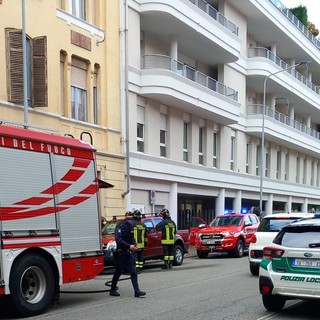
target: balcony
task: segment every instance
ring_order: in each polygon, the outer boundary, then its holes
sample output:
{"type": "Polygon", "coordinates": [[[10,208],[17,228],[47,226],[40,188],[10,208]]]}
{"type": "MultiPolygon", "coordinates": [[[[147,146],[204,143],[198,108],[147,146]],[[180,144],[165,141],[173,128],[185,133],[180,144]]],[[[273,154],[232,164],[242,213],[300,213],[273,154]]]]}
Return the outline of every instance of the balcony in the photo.
{"type": "Polygon", "coordinates": [[[207,14],[233,33],[238,36],[239,28],[233,23],[227,19],[213,7],[205,1],[203,0],[188,0],[192,3],[198,7],[202,10],[207,14]]]}
{"type": "Polygon", "coordinates": [[[307,87],[319,95],[320,91],[319,87],[314,84],[310,81],[304,76],[296,70],[294,68],[290,68],[291,66],[282,60],[277,56],[269,50],[266,48],[261,47],[258,47],[254,48],[249,48],[248,57],[251,58],[258,57],[262,57],[270,60],[283,69],[288,69],[286,72],[290,74],[298,80],[307,87]]]}
{"type": "Polygon", "coordinates": [[[164,105],[178,109],[186,113],[197,115],[198,117],[212,121],[224,125],[235,124],[239,121],[240,105],[238,101],[238,92],[233,89],[181,62],[175,60],[168,56],[155,54],[142,56],[140,69],[131,65],[128,70],[129,90],[140,96],[157,102],[164,105]]]}
{"type": "Polygon", "coordinates": [[[175,60],[168,56],[162,55],[154,54],[152,55],[146,55],[142,57],[142,69],[164,69],[169,70],[203,86],[220,94],[225,96],[230,99],[238,101],[238,92],[233,89],[228,87],[220,82],[179,61],[175,60]]]}
{"type": "Polygon", "coordinates": [[[284,6],[279,0],[269,0],[281,13],[287,17],[287,19],[291,21],[293,25],[301,31],[304,35],[306,37],[319,49],[320,49],[320,42],[316,37],[312,35],[309,31],[301,22],[297,17],[293,15],[291,11],[284,6]]]}
{"type": "Polygon", "coordinates": [[[203,0],[160,0],[156,1],[144,0],[130,0],[129,3],[130,8],[139,13],[140,25],[141,31],[147,35],[166,45],[176,41],[180,52],[196,60],[204,63],[210,65],[235,62],[239,59],[241,43],[238,33],[238,27],[222,15],[213,7],[203,0]]]}
{"type": "Polygon", "coordinates": [[[247,105],[246,133],[261,139],[263,118],[263,111],[265,116],[264,129],[266,139],[269,143],[273,143],[277,145],[284,146],[295,151],[318,158],[319,154],[320,140],[320,133],[304,124],[293,119],[269,107],[261,105],[247,105]]]}

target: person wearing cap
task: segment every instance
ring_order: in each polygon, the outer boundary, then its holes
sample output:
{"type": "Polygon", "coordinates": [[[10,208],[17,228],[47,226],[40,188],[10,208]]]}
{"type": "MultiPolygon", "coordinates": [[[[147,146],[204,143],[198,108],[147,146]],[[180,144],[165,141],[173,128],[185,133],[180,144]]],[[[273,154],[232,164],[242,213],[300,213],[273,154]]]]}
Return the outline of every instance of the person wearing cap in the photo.
{"type": "Polygon", "coordinates": [[[141,291],[139,287],[138,280],[137,272],[135,264],[135,258],[133,253],[140,250],[137,245],[134,238],[134,230],[133,230],[135,223],[132,217],[132,213],[127,213],[125,219],[116,227],[115,232],[116,249],[114,253],[115,265],[115,272],[112,279],[111,284],[111,289],[109,293],[112,296],[121,296],[117,289],[117,285],[118,281],[121,276],[123,271],[127,269],[130,274],[131,281],[134,291],[134,297],[141,297],[146,295],[146,292],[141,291]]]}
{"type": "Polygon", "coordinates": [[[137,273],[140,274],[144,265],[144,254],[143,256],[145,246],[146,246],[148,238],[147,237],[147,228],[143,222],[141,221],[142,215],[140,211],[136,209],[133,213],[133,220],[135,221],[134,232],[134,236],[136,243],[140,250],[139,250],[135,252],[136,258],[136,263],[137,273]]]}

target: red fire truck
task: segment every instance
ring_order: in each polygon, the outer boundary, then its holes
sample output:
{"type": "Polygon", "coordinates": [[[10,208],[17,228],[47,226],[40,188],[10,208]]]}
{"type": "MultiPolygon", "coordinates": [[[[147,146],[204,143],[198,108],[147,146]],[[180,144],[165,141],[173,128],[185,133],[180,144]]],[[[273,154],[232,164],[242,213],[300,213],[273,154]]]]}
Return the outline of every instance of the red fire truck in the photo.
{"type": "Polygon", "coordinates": [[[1,242],[0,257],[0,295],[10,295],[16,309],[21,316],[32,316],[44,312],[54,300],[59,298],[59,287],[63,284],[92,279],[102,271],[104,267],[102,249],[98,192],[99,184],[96,171],[95,150],[90,143],[75,139],[6,125],[0,125],[0,238],[1,242]]]}

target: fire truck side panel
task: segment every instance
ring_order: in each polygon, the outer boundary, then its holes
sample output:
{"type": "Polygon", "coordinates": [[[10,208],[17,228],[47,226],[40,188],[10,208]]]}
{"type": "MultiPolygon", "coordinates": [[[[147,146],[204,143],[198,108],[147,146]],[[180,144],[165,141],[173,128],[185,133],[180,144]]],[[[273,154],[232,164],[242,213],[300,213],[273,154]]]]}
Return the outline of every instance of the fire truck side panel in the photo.
{"type": "Polygon", "coordinates": [[[101,251],[101,240],[100,231],[96,229],[100,222],[99,212],[97,186],[94,181],[96,180],[95,165],[94,161],[85,159],[64,157],[65,156],[54,155],[53,157],[56,170],[57,181],[69,186],[57,194],[57,204],[59,212],[61,238],[63,254],[68,254],[90,252],[101,251]]]}
{"type": "Polygon", "coordinates": [[[57,229],[52,191],[52,178],[49,158],[48,154],[15,149],[1,148],[0,151],[0,200],[2,220],[2,231],[11,231],[53,230],[57,229]]]}

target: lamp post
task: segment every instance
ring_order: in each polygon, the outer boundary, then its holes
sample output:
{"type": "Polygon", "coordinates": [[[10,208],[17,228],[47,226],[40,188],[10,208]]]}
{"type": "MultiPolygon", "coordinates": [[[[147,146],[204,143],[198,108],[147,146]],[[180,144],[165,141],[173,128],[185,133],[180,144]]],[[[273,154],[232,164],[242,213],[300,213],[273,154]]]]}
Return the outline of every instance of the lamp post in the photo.
{"type": "Polygon", "coordinates": [[[282,72],[289,70],[298,66],[305,65],[306,65],[312,61],[301,61],[301,62],[288,67],[284,69],[282,69],[270,74],[264,79],[263,94],[263,112],[262,123],[261,142],[261,146],[260,167],[260,199],[259,204],[260,210],[262,213],[263,191],[263,179],[265,172],[265,161],[264,156],[265,156],[264,152],[265,138],[265,125],[266,95],[266,87],[267,81],[270,77],[282,72]]]}

